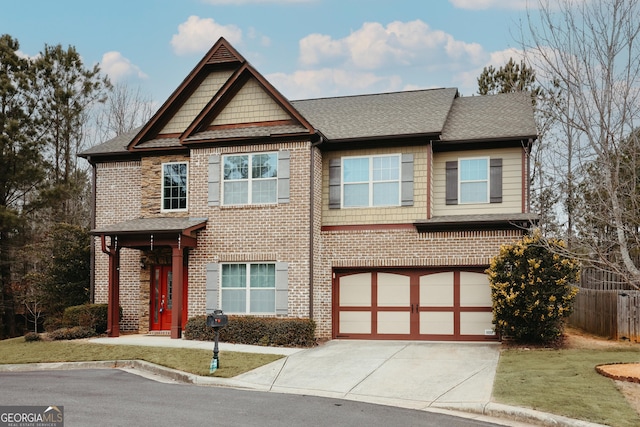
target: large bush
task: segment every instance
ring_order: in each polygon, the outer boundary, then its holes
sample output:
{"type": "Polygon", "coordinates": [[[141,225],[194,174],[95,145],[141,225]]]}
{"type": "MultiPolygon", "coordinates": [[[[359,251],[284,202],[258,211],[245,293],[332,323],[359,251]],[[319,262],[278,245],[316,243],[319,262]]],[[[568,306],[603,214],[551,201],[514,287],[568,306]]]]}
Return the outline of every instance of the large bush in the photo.
{"type": "MultiPolygon", "coordinates": [[[[62,325],[66,327],[71,327],[80,326],[86,328],[94,329],[97,334],[101,334],[105,332],[107,328],[108,304],[84,304],[82,305],[67,307],[64,311],[62,321],[62,325]]],[[[122,316],[122,308],[120,308],[120,316],[122,316]]]]}
{"type": "Polygon", "coordinates": [[[503,245],[498,256],[493,259],[487,272],[490,280],[493,305],[494,324],[498,333],[505,337],[510,337],[519,342],[548,343],[557,339],[563,334],[564,320],[571,313],[573,300],[578,291],[573,285],[579,278],[579,266],[577,261],[561,255],[566,244],[560,240],[543,238],[539,232],[534,232],[532,236],[525,236],[520,242],[510,245],[503,245]]]}
{"type": "MultiPolygon", "coordinates": [[[[310,319],[288,318],[273,318],[249,316],[229,316],[228,325],[220,329],[219,339],[224,342],[268,346],[307,347],[315,345],[315,322],[310,319]]],[[[185,326],[184,335],[186,339],[209,341],[214,341],[214,329],[206,325],[206,315],[191,317],[185,326]]]]}

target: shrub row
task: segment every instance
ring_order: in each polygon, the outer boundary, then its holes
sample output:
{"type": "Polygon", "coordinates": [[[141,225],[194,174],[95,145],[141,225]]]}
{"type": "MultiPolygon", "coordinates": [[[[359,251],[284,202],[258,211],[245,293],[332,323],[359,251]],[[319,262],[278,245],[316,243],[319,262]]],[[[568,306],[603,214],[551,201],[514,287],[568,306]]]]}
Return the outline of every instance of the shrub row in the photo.
{"type": "Polygon", "coordinates": [[[41,341],[41,335],[37,333],[33,332],[29,332],[24,336],[25,342],[30,342],[41,341]]]}
{"type": "MultiPolygon", "coordinates": [[[[315,345],[315,322],[310,319],[288,318],[270,318],[250,316],[229,316],[228,323],[225,327],[221,328],[219,338],[222,342],[256,345],[267,346],[310,347],[315,345]]],[[[185,326],[184,333],[185,338],[190,340],[213,341],[215,336],[213,328],[206,325],[206,315],[201,315],[190,318],[185,326]]]]}
{"type": "Polygon", "coordinates": [[[94,329],[80,326],[76,326],[74,327],[62,328],[48,333],[48,337],[53,340],[71,340],[76,339],[87,338],[95,335],[96,334],[94,329]]]}

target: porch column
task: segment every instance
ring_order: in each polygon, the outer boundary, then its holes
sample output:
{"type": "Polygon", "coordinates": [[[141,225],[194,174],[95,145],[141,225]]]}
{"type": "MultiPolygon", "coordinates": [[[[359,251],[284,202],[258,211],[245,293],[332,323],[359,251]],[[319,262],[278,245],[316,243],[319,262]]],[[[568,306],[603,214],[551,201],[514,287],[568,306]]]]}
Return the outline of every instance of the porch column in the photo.
{"type": "Polygon", "coordinates": [[[119,323],[119,280],[120,248],[116,248],[109,251],[109,268],[108,301],[107,326],[107,337],[118,337],[120,332],[119,323]]]}
{"type": "Polygon", "coordinates": [[[172,307],[171,330],[171,339],[178,339],[182,338],[182,327],[183,285],[183,249],[180,245],[172,247],[172,307]]]}

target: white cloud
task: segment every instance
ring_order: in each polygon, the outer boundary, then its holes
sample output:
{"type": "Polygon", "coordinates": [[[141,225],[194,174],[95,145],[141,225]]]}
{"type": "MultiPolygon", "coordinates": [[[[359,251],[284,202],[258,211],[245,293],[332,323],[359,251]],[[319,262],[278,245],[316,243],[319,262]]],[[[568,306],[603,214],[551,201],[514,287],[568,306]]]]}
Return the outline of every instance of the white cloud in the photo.
{"type": "Polygon", "coordinates": [[[319,97],[336,96],[347,94],[352,94],[378,92],[386,92],[403,90],[402,85],[402,79],[398,76],[379,76],[371,72],[352,72],[344,69],[328,68],[324,68],[316,70],[299,70],[291,74],[275,73],[265,77],[289,99],[302,99],[319,97]]]}
{"type": "Polygon", "coordinates": [[[254,27],[250,27],[247,35],[249,39],[258,41],[262,47],[269,47],[271,44],[271,39],[267,36],[260,34],[254,27]]]}
{"type": "Polygon", "coordinates": [[[35,55],[29,55],[25,53],[20,50],[17,50],[16,53],[17,56],[24,59],[35,60],[41,57],[41,54],[39,53],[35,55]]]}
{"type": "Polygon", "coordinates": [[[114,81],[118,81],[130,76],[134,76],[143,79],[148,77],[142,70],[119,52],[115,51],[110,51],[103,55],[100,65],[102,71],[106,74],[114,81]]]}
{"type": "Polygon", "coordinates": [[[478,64],[485,60],[486,54],[481,45],[457,40],[451,35],[440,30],[434,30],[421,20],[408,22],[395,21],[385,26],[379,23],[366,23],[359,29],[342,39],[332,39],[329,35],[311,34],[300,41],[300,62],[305,66],[317,66],[326,63],[338,62],[357,69],[373,70],[388,67],[425,65],[435,63],[456,63],[460,62],[478,64]]]}
{"type": "Polygon", "coordinates": [[[183,23],[178,26],[178,33],[173,35],[171,42],[174,52],[179,55],[185,55],[193,53],[202,53],[207,51],[216,41],[219,37],[224,37],[233,45],[239,45],[242,41],[242,30],[234,25],[223,25],[216,23],[212,18],[202,18],[192,15],[183,23]]]}
{"type": "Polygon", "coordinates": [[[498,9],[523,10],[537,6],[537,0],[449,0],[454,7],[461,9],[475,10],[498,9]]]}

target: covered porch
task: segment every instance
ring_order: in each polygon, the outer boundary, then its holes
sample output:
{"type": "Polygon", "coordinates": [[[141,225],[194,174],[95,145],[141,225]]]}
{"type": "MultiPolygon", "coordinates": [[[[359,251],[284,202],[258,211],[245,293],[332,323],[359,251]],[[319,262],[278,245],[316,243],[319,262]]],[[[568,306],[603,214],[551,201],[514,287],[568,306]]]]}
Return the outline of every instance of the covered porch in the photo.
{"type": "Polygon", "coordinates": [[[186,250],[197,247],[197,231],[206,227],[207,218],[171,217],[160,217],[158,218],[142,218],[125,221],[94,229],[91,234],[100,238],[101,249],[108,257],[108,303],[107,336],[117,338],[120,334],[120,252],[122,248],[128,248],[152,252],[159,247],[170,248],[171,252],[172,285],[170,289],[170,297],[172,301],[172,312],[170,328],[170,337],[176,339],[181,338],[183,326],[183,296],[186,290],[183,278],[185,265],[188,260],[186,256],[186,250]]]}

